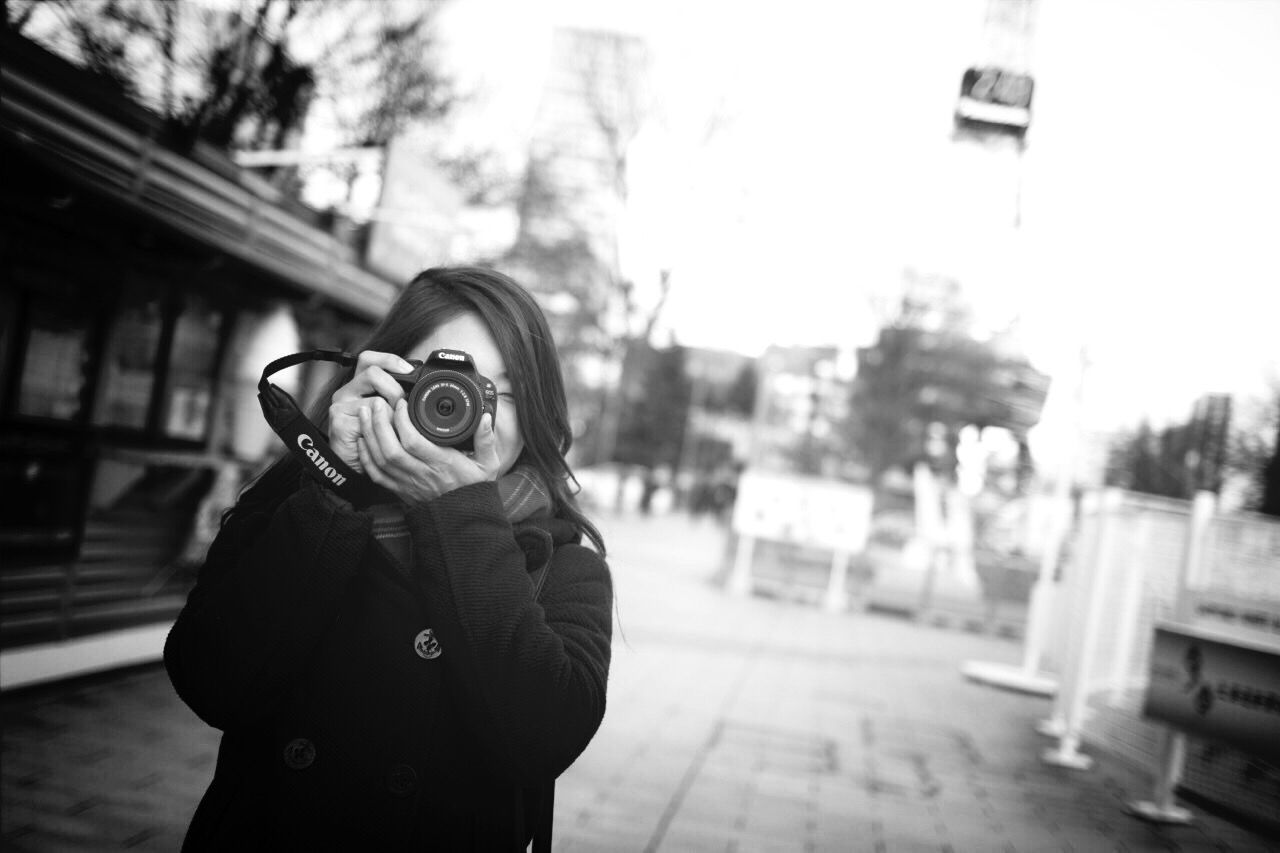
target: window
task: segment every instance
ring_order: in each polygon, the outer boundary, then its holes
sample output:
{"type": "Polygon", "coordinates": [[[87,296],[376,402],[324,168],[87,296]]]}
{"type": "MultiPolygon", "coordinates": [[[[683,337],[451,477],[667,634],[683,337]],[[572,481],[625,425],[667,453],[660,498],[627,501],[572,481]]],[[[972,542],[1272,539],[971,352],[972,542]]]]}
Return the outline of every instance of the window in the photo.
{"type": "Polygon", "coordinates": [[[21,415],[68,420],[78,419],[81,414],[83,391],[87,381],[86,373],[91,323],[91,316],[74,306],[58,305],[47,299],[36,299],[32,301],[29,317],[29,335],[26,346],[17,411],[21,415]]]}
{"type": "Polygon", "coordinates": [[[145,429],[155,377],[158,348],[164,320],[160,296],[155,290],[132,286],[126,291],[122,306],[112,325],[103,357],[101,382],[93,419],[96,425],[145,429]]]}
{"type": "Polygon", "coordinates": [[[82,493],[82,463],[71,442],[62,440],[46,440],[28,443],[12,442],[0,451],[0,489],[19,498],[6,501],[6,511],[0,515],[0,548],[5,566],[16,565],[30,555],[59,558],[68,554],[75,544],[74,529],[82,493]]]}
{"type": "Polygon", "coordinates": [[[184,309],[176,321],[170,359],[167,387],[162,401],[161,428],[170,437],[202,441],[207,435],[216,374],[216,362],[223,314],[194,295],[189,295],[184,309]]]}
{"type": "Polygon", "coordinates": [[[0,400],[9,388],[10,350],[16,333],[18,309],[16,295],[7,291],[0,291],[0,400]]]}

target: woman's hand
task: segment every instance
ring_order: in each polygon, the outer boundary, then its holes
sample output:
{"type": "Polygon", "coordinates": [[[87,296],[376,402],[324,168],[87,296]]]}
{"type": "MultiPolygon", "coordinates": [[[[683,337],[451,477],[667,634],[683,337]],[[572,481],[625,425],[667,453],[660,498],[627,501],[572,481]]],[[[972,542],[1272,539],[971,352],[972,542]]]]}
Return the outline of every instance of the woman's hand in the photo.
{"type": "Polygon", "coordinates": [[[474,437],[474,454],[470,457],[455,449],[436,445],[420,434],[409,418],[407,405],[403,398],[397,400],[393,408],[380,398],[373,398],[358,410],[361,427],[357,445],[361,469],[375,483],[393,492],[407,505],[421,503],[463,486],[479,482],[496,480],[500,473],[500,460],[490,414],[483,415],[474,437]]]}
{"type": "Polygon", "coordinates": [[[393,405],[404,396],[403,389],[389,373],[408,373],[414,368],[410,363],[393,354],[371,351],[359,353],[355,373],[351,381],[339,388],[331,398],[328,427],[330,443],[337,457],[357,471],[363,471],[357,448],[357,440],[361,434],[360,409],[369,407],[376,400],[393,405]]]}

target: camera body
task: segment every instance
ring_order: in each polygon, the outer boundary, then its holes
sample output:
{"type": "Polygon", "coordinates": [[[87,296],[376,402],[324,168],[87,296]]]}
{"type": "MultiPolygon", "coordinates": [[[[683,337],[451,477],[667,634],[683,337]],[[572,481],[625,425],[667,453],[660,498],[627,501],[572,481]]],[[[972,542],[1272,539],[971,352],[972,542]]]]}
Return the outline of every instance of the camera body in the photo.
{"type": "Polygon", "coordinates": [[[474,450],[474,437],[483,414],[487,412],[496,420],[497,394],[494,383],[479,373],[470,355],[462,350],[439,349],[432,352],[425,361],[410,360],[415,369],[408,373],[391,375],[404,389],[410,420],[421,434],[435,444],[467,451],[474,450]]]}

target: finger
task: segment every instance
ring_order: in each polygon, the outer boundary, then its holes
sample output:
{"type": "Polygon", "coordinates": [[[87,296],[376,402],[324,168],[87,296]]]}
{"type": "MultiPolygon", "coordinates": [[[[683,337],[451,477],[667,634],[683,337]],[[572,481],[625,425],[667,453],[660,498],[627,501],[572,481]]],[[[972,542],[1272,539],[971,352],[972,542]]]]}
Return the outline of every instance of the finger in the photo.
{"type": "Polygon", "coordinates": [[[390,406],[382,401],[374,406],[370,418],[373,433],[369,436],[372,447],[376,442],[375,457],[380,453],[384,462],[383,467],[389,469],[404,467],[408,457],[391,422],[390,406]]]}
{"type": "Polygon", "coordinates": [[[356,373],[352,380],[339,388],[333,395],[332,402],[338,404],[372,396],[380,396],[390,401],[398,399],[404,395],[404,389],[391,373],[379,366],[375,365],[356,373]]]}
{"type": "Polygon", "coordinates": [[[493,428],[493,416],[489,412],[482,416],[481,421],[476,433],[474,443],[474,461],[488,473],[494,475],[499,474],[500,459],[497,438],[493,428]]]}
{"type": "Polygon", "coordinates": [[[359,409],[363,407],[356,401],[345,401],[332,404],[329,408],[329,423],[331,432],[336,430],[345,432],[350,431],[354,432],[359,430],[359,409]]]}
{"type": "Polygon", "coordinates": [[[359,437],[356,443],[358,458],[363,468],[364,473],[377,485],[387,488],[392,488],[393,482],[389,476],[376,464],[363,437],[359,437]]]}
{"type": "Polygon", "coordinates": [[[373,392],[392,403],[404,397],[404,388],[391,374],[381,367],[373,366],[363,373],[373,392]]]}
{"type": "Polygon", "coordinates": [[[376,351],[367,350],[360,353],[357,358],[356,370],[357,374],[371,367],[376,366],[393,373],[407,373],[413,369],[413,365],[403,358],[395,354],[376,351]]]}
{"type": "MultiPolygon", "coordinates": [[[[350,381],[333,393],[333,403],[355,397],[363,397],[367,394],[378,392],[369,376],[370,369],[375,368],[386,373],[409,373],[413,368],[412,364],[391,352],[380,352],[373,350],[366,350],[356,357],[356,368],[350,381]]],[[[384,391],[390,391],[389,387],[384,391]]]]}
{"type": "Polygon", "coordinates": [[[444,449],[425,438],[414,425],[409,415],[407,402],[402,399],[396,402],[392,414],[392,424],[400,444],[409,454],[422,461],[432,463],[439,461],[444,454],[444,449]]]}
{"type": "Polygon", "coordinates": [[[371,401],[370,405],[362,406],[359,411],[361,439],[364,443],[369,454],[375,465],[380,469],[385,469],[387,465],[387,460],[375,427],[373,410],[379,407],[377,401],[371,401]]]}

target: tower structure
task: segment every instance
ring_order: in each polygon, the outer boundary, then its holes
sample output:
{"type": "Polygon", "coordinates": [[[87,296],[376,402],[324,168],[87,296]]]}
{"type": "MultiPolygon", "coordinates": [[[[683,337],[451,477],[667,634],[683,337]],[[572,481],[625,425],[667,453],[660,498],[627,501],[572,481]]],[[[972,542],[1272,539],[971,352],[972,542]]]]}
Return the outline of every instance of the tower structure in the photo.
{"type": "Polygon", "coordinates": [[[630,338],[628,288],[621,275],[619,256],[619,228],[627,201],[627,154],[645,115],[645,79],[650,58],[646,43],[638,37],[607,31],[560,28],[554,32],[547,75],[530,142],[528,163],[518,204],[518,238],[502,262],[535,292],[546,308],[556,340],[565,361],[570,407],[584,418],[580,424],[596,458],[610,457],[618,413],[609,404],[612,390],[621,375],[630,338]]]}
{"type": "Polygon", "coordinates": [[[643,77],[649,60],[646,45],[640,38],[612,32],[562,28],[554,33],[550,67],[531,142],[530,158],[542,171],[542,176],[563,203],[557,211],[533,211],[526,226],[552,236],[576,233],[585,235],[597,260],[615,273],[618,266],[617,238],[618,224],[627,195],[626,152],[643,119],[643,77]]]}
{"type": "Polygon", "coordinates": [[[549,296],[564,291],[580,304],[601,307],[600,301],[619,277],[618,229],[627,198],[627,150],[643,119],[643,82],[649,50],[640,38],[613,32],[562,28],[554,32],[547,76],[530,143],[528,168],[519,208],[519,230],[512,257],[535,289],[549,296]]]}

